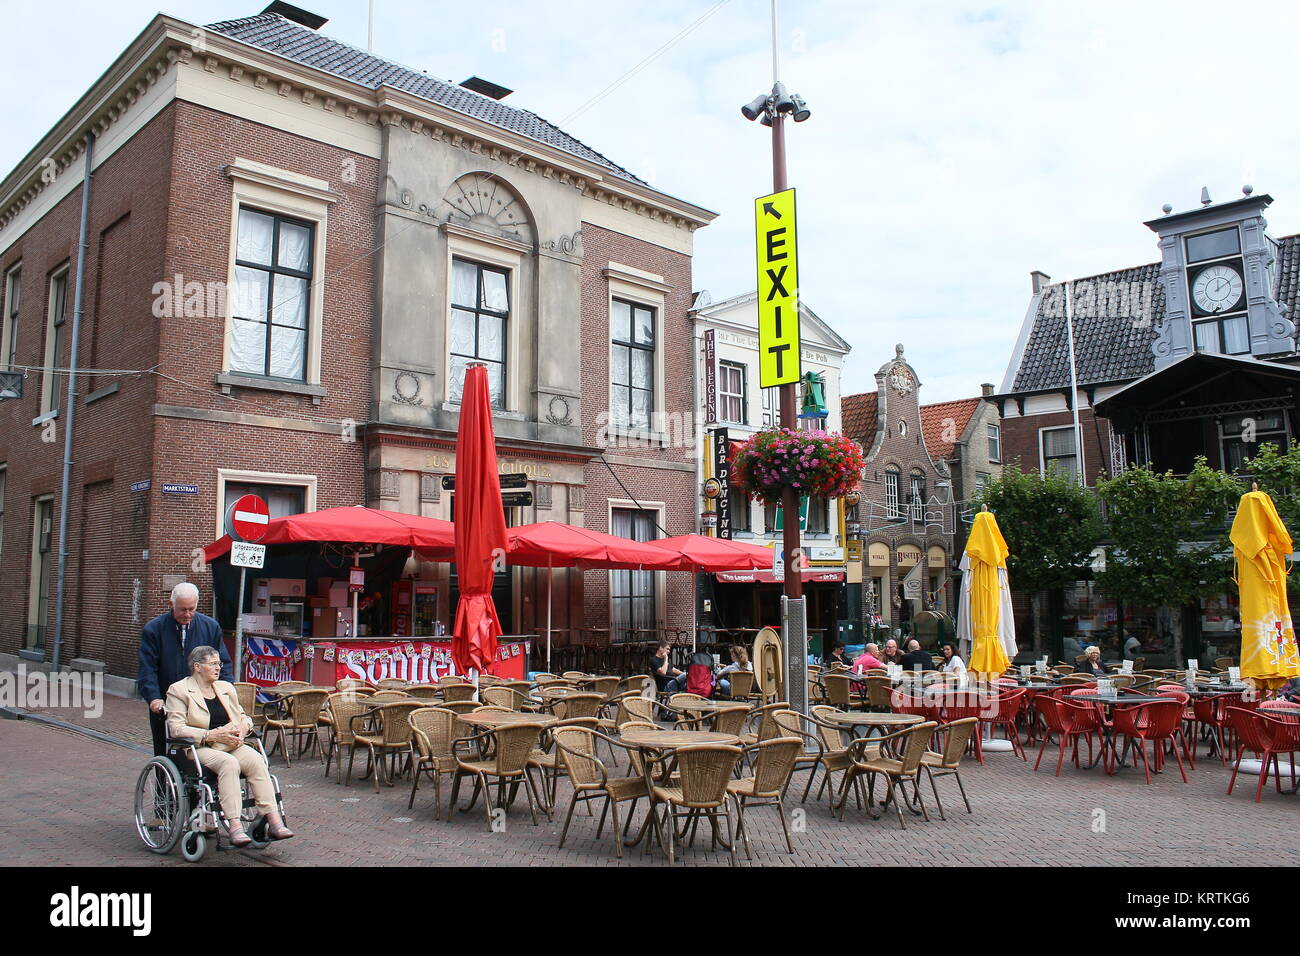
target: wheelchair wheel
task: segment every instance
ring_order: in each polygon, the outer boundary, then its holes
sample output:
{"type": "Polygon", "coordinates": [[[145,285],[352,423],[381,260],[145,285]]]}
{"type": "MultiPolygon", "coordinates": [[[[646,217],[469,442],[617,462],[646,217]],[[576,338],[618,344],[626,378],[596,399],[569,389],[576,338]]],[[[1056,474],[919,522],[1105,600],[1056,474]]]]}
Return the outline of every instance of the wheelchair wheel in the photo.
{"type": "Polygon", "coordinates": [[[182,841],[181,849],[182,857],[188,862],[194,863],[200,861],[206,852],[207,844],[206,837],[201,833],[191,831],[187,833],[182,841]]]}
{"type": "Polygon", "coordinates": [[[265,817],[259,815],[245,825],[245,831],[252,841],[252,846],[257,849],[263,849],[271,844],[271,840],[268,833],[269,825],[265,817]]]}
{"type": "Polygon", "coordinates": [[[180,771],[169,758],[155,756],[148,761],[139,776],[134,799],[134,815],[137,832],[144,843],[153,853],[168,854],[180,839],[189,818],[189,802],[180,771]]]}

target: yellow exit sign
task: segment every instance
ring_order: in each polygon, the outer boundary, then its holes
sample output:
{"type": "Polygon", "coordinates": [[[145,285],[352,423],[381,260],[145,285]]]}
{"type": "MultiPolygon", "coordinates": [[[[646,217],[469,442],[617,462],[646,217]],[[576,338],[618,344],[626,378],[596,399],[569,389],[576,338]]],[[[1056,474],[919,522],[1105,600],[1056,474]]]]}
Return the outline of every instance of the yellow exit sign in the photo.
{"type": "Polygon", "coordinates": [[[801,353],[798,286],[795,190],[791,188],[755,200],[757,269],[758,273],[758,317],[760,364],[760,387],[765,388],[799,381],[801,374],[801,353]]]}

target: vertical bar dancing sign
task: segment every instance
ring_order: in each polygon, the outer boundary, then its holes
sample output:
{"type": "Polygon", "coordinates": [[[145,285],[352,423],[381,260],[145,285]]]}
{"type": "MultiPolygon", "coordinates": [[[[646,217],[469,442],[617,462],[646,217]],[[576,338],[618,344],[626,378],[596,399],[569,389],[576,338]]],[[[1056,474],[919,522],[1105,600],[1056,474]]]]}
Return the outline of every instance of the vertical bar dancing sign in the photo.
{"type": "Polygon", "coordinates": [[[722,427],[711,432],[714,456],[713,463],[713,474],[719,485],[719,493],[715,503],[717,518],[716,534],[718,538],[732,539],[732,519],[730,507],[730,444],[728,430],[722,427]]]}

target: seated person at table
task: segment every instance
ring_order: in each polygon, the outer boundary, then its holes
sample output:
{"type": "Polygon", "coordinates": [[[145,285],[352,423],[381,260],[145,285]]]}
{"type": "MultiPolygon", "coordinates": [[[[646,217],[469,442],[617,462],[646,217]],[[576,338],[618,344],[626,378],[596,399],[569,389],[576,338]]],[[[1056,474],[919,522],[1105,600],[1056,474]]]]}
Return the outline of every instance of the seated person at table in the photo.
{"type": "Polygon", "coordinates": [[[671,666],[669,657],[670,645],[662,640],[651,655],[649,665],[650,673],[656,684],[656,689],[661,693],[675,693],[679,688],[675,687],[676,679],[680,677],[683,687],[687,676],[679,669],[671,666]]]}
{"type": "Polygon", "coordinates": [[[942,645],[943,662],[940,666],[941,671],[959,676],[963,676],[966,672],[966,667],[961,657],[957,655],[954,646],[950,643],[942,645]]]}
{"type": "Polygon", "coordinates": [[[241,824],[242,798],[239,780],[242,774],[247,779],[259,813],[266,817],[270,837],[275,841],[295,836],[285,825],[276,808],[275,797],[265,761],[257,751],[242,742],[253,727],[253,722],[240,706],[237,692],[231,683],[219,679],[223,662],[217,650],[210,646],[198,646],[187,656],[192,675],[168,687],[165,705],[167,736],[192,740],[196,744],[199,763],[217,774],[219,800],[228,825],[232,844],[236,847],[248,846],[252,841],[241,824]]]}
{"type": "Polygon", "coordinates": [[[876,643],[867,643],[864,647],[864,652],[853,663],[854,670],[863,671],[885,667],[885,662],[878,657],[880,649],[876,643]]]}
{"type": "Polygon", "coordinates": [[[845,658],[845,648],[843,644],[835,643],[832,647],[829,655],[825,660],[825,664],[828,668],[837,664],[842,665],[846,668],[850,666],[850,662],[845,658]]]}
{"type": "Polygon", "coordinates": [[[1101,661],[1101,647],[1097,645],[1092,645],[1087,648],[1085,660],[1079,665],[1077,672],[1092,676],[1105,676],[1111,673],[1110,667],[1101,661]]]}
{"type": "Polygon", "coordinates": [[[899,648],[896,640],[891,638],[885,644],[882,661],[886,664],[902,664],[903,653],[899,648]]]}
{"type": "Polygon", "coordinates": [[[727,675],[736,672],[752,672],[753,668],[748,655],[748,651],[742,644],[731,647],[730,654],[732,662],[721,669],[717,675],[719,692],[725,696],[730,696],[731,688],[727,675]]]}
{"type": "Polygon", "coordinates": [[[907,643],[907,653],[902,656],[899,661],[905,669],[910,670],[918,669],[923,670],[934,670],[932,657],[929,653],[922,650],[918,641],[912,640],[907,643]]]}
{"type": "Polygon", "coordinates": [[[1300,677],[1292,677],[1276,692],[1277,699],[1286,700],[1295,703],[1300,703],[1300,677]]]}
{"type": "Polygon", "coordinates": [[[1073,663],[1079,657],[1084,655],[1084,648],[1075,637],[1071,635],[1067,635],[1063,640],[1063,661],[1066,663],[1073,663]]]}
{"type": "Polygon", "coordinates": [[[1123,659],[1128,660],[1136,660],[1143,655],[1143,649],[1140,640],[1135,636],[1130,633],[1126,633],[1122,648],[1123,659]]]}

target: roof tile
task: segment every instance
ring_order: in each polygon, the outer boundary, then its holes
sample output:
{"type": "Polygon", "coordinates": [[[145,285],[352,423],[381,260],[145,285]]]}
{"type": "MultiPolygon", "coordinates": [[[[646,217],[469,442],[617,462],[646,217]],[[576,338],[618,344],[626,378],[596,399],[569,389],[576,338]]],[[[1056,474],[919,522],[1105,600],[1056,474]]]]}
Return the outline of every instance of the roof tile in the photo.
{"type": "Polygon", "coordinates": [[[922,430],[926,449],[935,460],[948,459],[952,454],[955,443],[963,434],[982,399],[978,397],[920,406],[922,430]]]}

